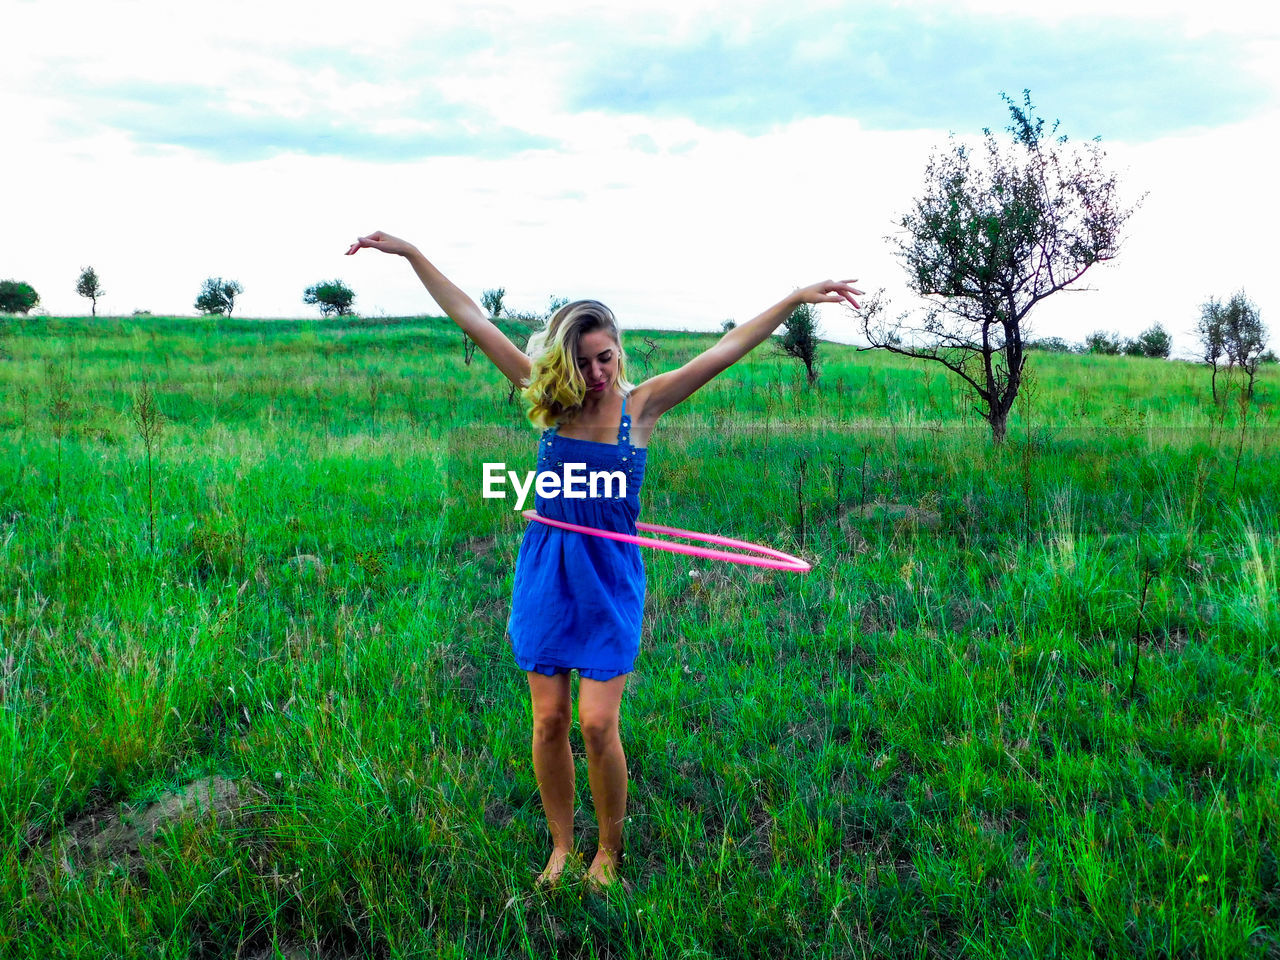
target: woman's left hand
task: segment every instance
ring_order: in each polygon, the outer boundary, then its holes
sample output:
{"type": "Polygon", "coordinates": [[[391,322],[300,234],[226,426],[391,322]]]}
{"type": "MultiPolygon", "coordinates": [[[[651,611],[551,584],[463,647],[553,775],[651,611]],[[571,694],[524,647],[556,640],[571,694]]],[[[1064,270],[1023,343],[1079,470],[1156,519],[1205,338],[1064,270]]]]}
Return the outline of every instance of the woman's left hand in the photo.
{"type": "Polygon", "coordinates": [[[854,309],[858,309],[860,304],[853,298],[866,293],[852,286],[856,280],[837,281],[829,280],[814,284],[796,291],[793,296],[797,303],[849,302],[854,309]]]}

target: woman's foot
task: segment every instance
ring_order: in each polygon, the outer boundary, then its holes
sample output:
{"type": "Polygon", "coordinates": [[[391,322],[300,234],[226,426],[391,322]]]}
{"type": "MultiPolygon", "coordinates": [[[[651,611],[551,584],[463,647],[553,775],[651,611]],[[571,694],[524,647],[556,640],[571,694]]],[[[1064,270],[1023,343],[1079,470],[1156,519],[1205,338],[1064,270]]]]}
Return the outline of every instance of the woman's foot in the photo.
{"type": "Polygon", "coordinates": [[[552,887],[557,883],[565,868],[568,860],[575,852],[571,849],[554,848],[545,868],[535,882],[535,886],[542,888],[552,887]]]}
{"type": "Polygon", "coordinates": [[[586,882],[589,888],[600,893],[621,885],[626,889],[630,886],[618,878],[618,869],[620,856],[601,847],[597,853],[586,875],[586,882]]]}

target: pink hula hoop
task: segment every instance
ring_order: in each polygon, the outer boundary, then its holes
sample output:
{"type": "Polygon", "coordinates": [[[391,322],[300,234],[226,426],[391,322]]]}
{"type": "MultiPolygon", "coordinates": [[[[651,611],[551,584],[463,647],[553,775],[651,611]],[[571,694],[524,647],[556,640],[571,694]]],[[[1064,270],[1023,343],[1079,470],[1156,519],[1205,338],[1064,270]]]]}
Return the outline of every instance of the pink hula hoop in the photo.
{"type": "Polygon", "coordinates": [[[521,512],[526,519],[575,532],[633,543],[642,546],[709,559],[796,572],[807,572],[812,568],[810,564],[787,553],[749,542],[676,528],[637,522],[637,529],[748,550],[769,556],[753,556],[635,536],[571,523],[540,516],[533,508],[521,512]]]}

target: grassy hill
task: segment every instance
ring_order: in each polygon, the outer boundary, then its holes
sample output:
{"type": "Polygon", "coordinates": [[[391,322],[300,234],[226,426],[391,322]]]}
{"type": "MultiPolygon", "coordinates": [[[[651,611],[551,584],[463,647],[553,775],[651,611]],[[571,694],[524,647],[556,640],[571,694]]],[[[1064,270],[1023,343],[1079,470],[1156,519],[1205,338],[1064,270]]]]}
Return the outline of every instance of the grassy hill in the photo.
{"type": "MultiPolygon", "coordinates": [[[[1280,756],[1277,390],[1270,370],[1249,405],[1211,403],[1207,368],[1160,360],[1033,353],[1005,444],[995,447],[967,389],[938,364],[824,343],[818,385],[765,344],[662,419],[652,438],[640,519],[751,540],[802,555],[814,565],[804,576],[645,551],[648,589],[642,650],[621,707],[630,778],[624,871],[635,890],[607,901],[530,889],[550,847],[529,756],[529,692],[504,633],[523,521],[510,502],[480,498],[481,462],[533,469],[537,434],[481,352],[465,365],[461,333],[445,318],[295,321],[143,317],[0,319],[0,896],[14,920],[0,926],[0,955],[224,956],[279,940],[383,956],[912,956],[976,948],[995,956],[1280,952],[1280,756]],[[78,859],[53,852],[83,818],[146,803],[214,773],[259,798],[230,819],[182,821],[165,840],[78,859]],[[149,452],[136,417],[147,384],[164,419],[149,452]]],[[[679,366],[719,336],[624,330],[634,382],[641,335],[657,341],[651,374],[679,366]]],[[[596,831],[578,732],[579,846],[590,856],[596,831]]]]}

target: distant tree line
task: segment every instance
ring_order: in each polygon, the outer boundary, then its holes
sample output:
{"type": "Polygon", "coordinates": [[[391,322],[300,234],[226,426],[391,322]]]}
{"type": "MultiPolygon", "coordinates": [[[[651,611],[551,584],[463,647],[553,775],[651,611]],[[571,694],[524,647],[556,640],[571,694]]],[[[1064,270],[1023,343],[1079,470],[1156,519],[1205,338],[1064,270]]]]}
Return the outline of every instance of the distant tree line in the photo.
{"type": "MultiPolygon", "coordinates": [[[[1236,291],[1225,305],[1216,297],[1203,304],[1195,332],[1201,353],[1199,359],[1213,367],[1215,381],[1219,370],[1225,368],[1228,372],[1237,368],[1251,376],[1255,375],[1259,363],[1278,362],[1274,351],[1266,350],[1266,330],[1257,308],[1242,291],[1236,291]]],[[[1157,323],[1135,338],[1123,338],[1120,334],[1097,330],[1087,336],[1083,342],[1071,343],[1058,337],[1029,340],[1024,343],[1025,349],[1049,352],[1168,358],[1171,351],[1171,338],[1161,324],[1157,323]]]]}
{"type": "MultiPolygon", "coordinates": [[[[204,282],[194,302],[195,309],[203,315],[232,315],[236,297],[244,292],[242,287],[236,280],[227,280],[221,277],[209,277],[204,282]]],[[[305,304],[319,306],[322,316],[338,315],[343,316],[351,315],[355,293],[340,280],[322,281],[305,289],[302,299],[305,304]]],[[[0,312],[26,315],[40,303],[40,296],[29,283],[10,279],[0,281],[0,312]]],[[[101,280],[92,266],[83,268],[76,282],[76,293],[92,301],[91,315],[96,317],[97,300],[106,295],[101,280]]],[[[149,310],[135,310],[133,316],[150,316],[149,310]]]]}
{"type": "Polygon", "coordinates": [[[1113,333],[1103,330],[1097,330],[1087,335],[1083,341],[1072,343],[1060,337],[1051,337],[1027,340],[1024,344],[1024,349],[1048,352],[1132,356],[1136,357],[1169,358],[1173,339],[1159,322],[1134,338],[1126,338],[1117,333],[1113,333]]]}

